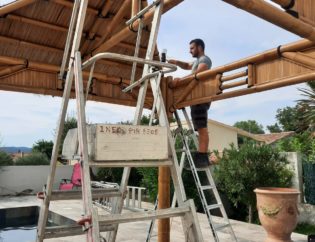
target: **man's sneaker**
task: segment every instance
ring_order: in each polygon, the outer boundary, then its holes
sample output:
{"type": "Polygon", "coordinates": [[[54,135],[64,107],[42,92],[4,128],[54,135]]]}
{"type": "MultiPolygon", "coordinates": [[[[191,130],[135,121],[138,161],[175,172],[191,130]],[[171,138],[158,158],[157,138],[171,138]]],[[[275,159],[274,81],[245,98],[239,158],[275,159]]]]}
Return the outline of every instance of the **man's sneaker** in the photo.
{"type": "MultiPolygon", "coordinates": [[[[197,168],[207,168],[210,164],[208,156],[208,153],[194,152],[191,153],[196,169],[197,168]]],[[[189,170],[191,170],[191,168],[188,161],[186,161],[184,167],[184,169],[189,170]]]]}

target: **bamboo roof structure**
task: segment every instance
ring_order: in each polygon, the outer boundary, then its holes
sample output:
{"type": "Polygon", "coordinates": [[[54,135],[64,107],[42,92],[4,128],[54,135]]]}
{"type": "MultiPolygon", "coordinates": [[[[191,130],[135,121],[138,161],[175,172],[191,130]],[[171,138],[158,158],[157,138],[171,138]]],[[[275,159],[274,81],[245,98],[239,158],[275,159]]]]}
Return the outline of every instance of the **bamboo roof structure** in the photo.
{"type": "MultiPolygon", "coordinates": [[[[162,92],[169,111],[194,104],[218,100],[267,90],[308,81],[315,79],[315,51],[314,47],[315,35],[315,6],[313,0],[271,0],[284,9],[278,8],[263,0],[222,0],[229,4],[251,13],[302,37],[301,41],[280,46],[275,48],[214,69],[184,78],[178,87],[167,87],[167,82],[172,81],[171,76],[161,82],[162,92]]],[[[62,97],[64,81],[59,74],[73,6],[73,1],[65,0],[18,0],[0,8],[0,90],[35,93],[62,97]]],[[[124,23],[133,15],[148,4],[146,0],[141,1],[141,6],[136,6],[139,1],[129,0],[121,0],[109,1],[96,0],[89,3],[80,49],[82,56],[86,59],[101,52],[110,52],[134,56],[138,21],[130,28],[124,23]]],[[[94,76],[88,99],[103,102],[126,105],[135,106],[138,89],[134,88],[132,92],[122,93],[122,89],[129,85],[132,67],[132,63],[118,61],[102,60],[96,64],[94,76]]],[[[147,45],[153,11],[144,14],[144,28],[139,56],[144,57],[147,45]]],[[[179,4],[182,0],[164,0],[164,13],[179,4]]],[[[153,101],[150,91],[146,99],[145,107],[149,108],[153,101]]],[[[140,78],[143,67],[138,65],[136,73],[136,79],[140,78]]],[[[159,60],[158,47],[156,47],[154,60],[159,60]]],[[[88,69],[84,73],[84,78],[88,79],[88,69]]]]}
{"type": "MultiPolygon", "coordinates": [[[[61,0],[44,1],[40,0],[18,0],[0,8],[0,90],[33,93],[56,96],[62,96],[64,82],[63,78],[58,75],[62,61],[73,7],[73,1],[61,0]]],[[[80,49],[82,56],[86,59],[100,52],[104,51],[132,56],[134,55],[137,32],[137,22],[133,25],[134,30],[126,26],[125,22],[138,12],[136,4],[140,1],[124,0],[107,1],[99,0],[89,1],[80,49]]],[[[89,100],[133,106],[136,104],[137,88],[133,89],[132,93],[124,93],[120,91],[129,84],[132,67],[132,62],[102,60],[95,65],[95,72],[90,90],[89,100]]],[[[149,12],[144,17],[145,26],[143,30],[139,52],[139,57],[144,58],[146,51],[150,29],[149,21],[153,14],[149,12]]],[[[164,11],[167,11],[181,1],[166,1],[164,11]]],[[[141,77],[143,66],[138,64],[136,71],[136,79],[141,77]]],[[[150,92],[145,104],[148,108],[152,102],[152,96],[150,92]]],[[[154,60],[159,60],[159,55],[156,47],[154,60]]],[[[89,69],[82,73],[87,81],[89,69]]],[[[147,6],[147,1],[141,1],[141,8],[147,6]]]]}

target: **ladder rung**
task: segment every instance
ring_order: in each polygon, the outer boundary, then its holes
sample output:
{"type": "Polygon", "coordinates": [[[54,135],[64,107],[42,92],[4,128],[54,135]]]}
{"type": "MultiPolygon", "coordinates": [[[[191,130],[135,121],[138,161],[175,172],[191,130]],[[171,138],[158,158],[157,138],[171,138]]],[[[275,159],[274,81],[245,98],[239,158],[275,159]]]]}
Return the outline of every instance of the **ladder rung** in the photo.
{"type": "Polygon", "coordinates": [[[225,228],[231,226],[228,222],[227,224],[222,224],[214,226],[215,231],[216,230],[220,230],[225,228]]]}
{"type": "Polygon", "coordinates": [[[201,189],[204,190],[208,190],[213,189],[213,186],[209,185],[208,185],[201,186],[201,189]]]}
{"type": "Polygon", "coordinates": [[[209,205],[208,204],[207,209],[209,210],[218,209],[216,208],[221,208],[222,204],[221,203],[217,203],[219,204],[209,205]]]}
{"type": "Polygon", "coordinates": [[[90,161],[89,164],[90,166],[97,167],[112,167],[110,168],[117,167],[154,167],[165,166],[169,166],[173,165],[173,161],[171,160],[135,160],[131,161],[132,160],[128,161],[90,161]]]}
{"type": "MultiPolygon", "coordinates": [[[[54,190],[56,191],[52,191],[51,198],[51,200],[67,200],[82,199],[82,191],[80,190],[54,190]]],[[[119,197],[121,196],[121,192],[116,188],[99,188],[97,189],[92,189],[92,197],[93,199],[105,197],[119,197]]]]}
{"type": "MultiPolygon", "coordinates": [[[[80,235],[86,233],[82,230],[82,226],[81,225],[73,224],[75,225],[60,226],[46,227],[45,232],[45,239],[51,238],[64,237],[78,235],[80,235]]],[[[100,231],[105,232],[114,230],[115,227],[112,225],[103,225],[101,226],[100,227],[100,231]]]]}
{"type": "Polygon", "coordinates": [[[116,224],[141,221],[147,220],[158,219],[159,219],[182,216],[184,215],[188,212],[190,212],[190,208],[188,206],[186,207],[170,208],[166,209],[162,209],[151,211],[132,213],[118,214],[114,214],[99,216],[100,225],[107,224],[116,224]]]}

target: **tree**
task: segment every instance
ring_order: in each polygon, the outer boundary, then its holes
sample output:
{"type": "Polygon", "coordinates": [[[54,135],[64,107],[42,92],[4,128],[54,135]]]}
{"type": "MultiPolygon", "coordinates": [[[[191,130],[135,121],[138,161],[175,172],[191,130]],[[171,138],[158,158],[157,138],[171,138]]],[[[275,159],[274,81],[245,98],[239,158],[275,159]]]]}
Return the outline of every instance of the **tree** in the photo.
{"type": "Polygon", "coordinates": [[[236,122],[233,126],[248,132],[250,133],[257,134],[264,134],[263,126],[260,124],[259,124],[254,120],[249,120],[245,121],[240,121],[236,122]]]}
{"type": "Polygon", "coordinates": [[[282,132],[282,131],[279,125],[278,124],[278,123],[273,124],[275,125],[267,125],[267,128],[270,133],[278,133],[282,132]]]}
{"type": "Polygon", "coordinates": [[[19,166],[30,165],[49,165],[49,161],[46,155],[42,153],[31,153],[30,155],[18,158],[15,162],[15,165],[19,166]]]}
{"type": "Polygon", "coordinates": [[[290,107],[289,106],[282,109],[278,109],[277,112],[276,117],[283,131],[298,131],[300,126],[299,123],[300,118],[299,117],[298,106],[290,107]]]}
{"type": "Polygon", "coordinates": [[[293,172],[287,168],[288,161],[285,156],[281,155],[276,149],[266,145],[259,146],[252,142],[247,142],[237,150],[233,143],[229,149],[225,149],[221,159],[219,165],[215,167],[214,173],[219,188],[226,193],[227,196],[234,205],[244,204],[248,209],[248,218],[249,222],[252,222],[253,208],[255,208],[256,198],[253,190],[258,187],[264,187],[273,186],[286,187],[290,185],[293,172]]]}
{"type": "Polygon", "coordinates": [[[32,148],[32,152],[36,153],[41,153],[45,154],[48,158],[48,159],[52,159],[51,158],[53,147],[53,142],[51,141],[47,141],[42,139],[42,140],[37,141],[33,146],[32,148]]]}
{"type": "Polygon", "coordinates": [[[0,151],[0,166],[9,166],[13,165],[13,160],[10,155],[3,151],[0,151]]]}
{"type": "Polygon", "coordinates": [[[303,120],[304,128],[310,130],[310,131],[314,131],[315,127],[315,81],[313,81],[307,83],[308,88],[306,88],[298,89],[302,92],[302,96],[306,97],[305,98],[305,99],[298,100],[298,105],[297,103],[298,110],[300,114],[300,119],[303,120]]]}

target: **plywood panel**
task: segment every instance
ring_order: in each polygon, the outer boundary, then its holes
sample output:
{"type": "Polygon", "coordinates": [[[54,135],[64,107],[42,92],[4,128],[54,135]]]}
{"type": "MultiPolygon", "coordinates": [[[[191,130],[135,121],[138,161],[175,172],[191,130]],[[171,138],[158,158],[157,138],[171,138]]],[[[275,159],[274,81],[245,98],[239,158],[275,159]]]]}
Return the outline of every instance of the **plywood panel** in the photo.
{"type": "Polygon", "coordinates": [[[123,125],[119,125],[97,124],[96,127],[95,150],[93,160],[97,161],[108,160],[114,161],[117,160],[160,160],[168,158],[167,133],[166,128],[162,127],[139,126],[123,125]]]}

